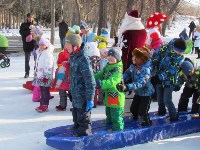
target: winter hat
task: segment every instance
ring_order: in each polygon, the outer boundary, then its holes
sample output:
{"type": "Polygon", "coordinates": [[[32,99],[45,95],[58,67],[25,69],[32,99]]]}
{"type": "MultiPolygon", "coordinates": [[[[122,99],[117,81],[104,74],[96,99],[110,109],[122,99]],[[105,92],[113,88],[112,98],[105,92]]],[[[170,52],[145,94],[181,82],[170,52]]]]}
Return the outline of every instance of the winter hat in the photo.
{"type": "Polygon", "coordinates": [[[108,31],[104,28],[102,28],[101,31],[101,35],[99,36],[102,36],[106,38],[108,38],[108,31]]]}
{"type": "Polygon", "coordinates": [[[43,37],[42,36],[39,42],[39,45],[42,44],[46,45],[46,47],[49,47],[50,43],[51,42],[47,39],[43,37]]]}
{"type": "Polygon", "coordinates": [[[189,61],[184,61],[181,65],[182,72],[187,76],[192,72],[194,68],[193,64],[189,61]]]}
{"type": "Polygon", "coordinates": [[[32,30],[31,28],[31,33],[32,33],[36,34],[33,36],[38,37],[39,37],[43,35],[43,31],[42,30],[39,26],[35,26],[32,30]]]}
{"type": "Polygon", "coordinates": [[[58,67],[63,63],[61,62],[65,61],[69,60],[69,56],[70,58],[69,53],[67,53],[63,51],[59,53],[57,63],[58,67]]]}
{"type": "Polygon", "coordinates": [[[89,30],[89,26],[83,21],[81,21],[80,28],[81,29],[89,30]]]}
{"type": "Polygon", "coordinates": [[[185,52],[186,48],[187,48],[185,40],[184,40],[180,38],[179,39],[175,39],[174,44],[174,50],[180,52],[185,52]]]}
{"type": "Polygon", "coordinates": [[[136,10],[132,10],[127,14],[130,16],[134,17],[135,18],[139,18],[138,11],[136,10]]]}
{"type": "Polygon", "coordinates": [[[72,26],[74,27],[69,27],[69,30],[73,33],[78,33],[76,34],[80,33],[80,27],[76,25],[72,26]]]}
{"type": "Polygon", "coordinates": [[[150,37],[153,39],[151,40],[155,40],[159,39],[159,36],[157,32],[154,32],[150,34],[150,37]]]}
{"type": "Polygon", "coordinates": [[[188,40],[189,38],[186,32],[186,31],[185,27],[184,29],[179,35],[179,37],[185,40],[188,40]]]}
{"type": "Polygon", "coordinates": [[[28,13],[27,16],[27,18],[30,18],[34,16],[30,13],[28,13]]]}
{"type": "Polygon", "coordinates": [[[106,52],[107,51],[108,53],[109,49],[108,48],[104,48],[100,50],[100,54],[103,55],[105,51],[106,52]]]}
{"type": "Polygon", "coordinates": [[[112,47],[114,48],[109,49],[108,54],[108,56],[112,56],[116,58],[118,60],[116,61],[121,61],[122,53],[120,49],[116,48],[112,47]]]}
{"type": "Polygon", "coordinates": [[[141,59],[141,61],[142,59],[144,63],[148,61],[150,58],[150,50],[146,47],[142,46],[144,47],[139,48],[135,48],[132,53],[133,56],[137,56],[136,57],[141,59]]]}
{"type": "Polygon", "coordinates": [[[79,46],[80,47],[82,43],[82,40],[79,34],[71,34],[67,36],[65,41],[68,43],[72,44],[74,46],[79,46]]]}

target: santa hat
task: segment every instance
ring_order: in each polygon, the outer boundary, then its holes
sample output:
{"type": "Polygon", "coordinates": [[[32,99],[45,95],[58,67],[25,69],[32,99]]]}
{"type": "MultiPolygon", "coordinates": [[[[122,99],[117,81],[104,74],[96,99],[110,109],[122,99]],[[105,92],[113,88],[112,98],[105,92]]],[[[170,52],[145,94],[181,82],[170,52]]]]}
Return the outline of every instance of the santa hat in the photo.
{"type": "Polygon", "coordinates": [[[138,11],[136,10],[132,10],[127,14],[130,16],[134,17],[135,18],[139,18],[138,11]]]}
{"type": "Polygon", "coordinates": [[[150,37],[153,39],[151,40],[155,40],[159,39],[159,36],[157,32],[154,32],[150,34],[150,37]]]}

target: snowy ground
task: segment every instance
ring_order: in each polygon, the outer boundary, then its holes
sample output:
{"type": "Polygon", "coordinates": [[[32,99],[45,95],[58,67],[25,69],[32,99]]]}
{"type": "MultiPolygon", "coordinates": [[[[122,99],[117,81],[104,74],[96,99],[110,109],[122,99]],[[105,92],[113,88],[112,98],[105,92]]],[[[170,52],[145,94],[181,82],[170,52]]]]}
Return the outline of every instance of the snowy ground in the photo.
{"type": "MultiPolygon", "coordinates": [[[[28,79],[23,79],[24,73],[24,56],[16,54],[10,57],[11,61],[11,66],[8,68],[0,68],[0,149],[5,150],[54,150],[54,149],[46,145],[44,134],[43,136],[45,130],[52,128],[69,124],[72,124],[72,120],[71,113],[69,109],[72,103],[68,102],[68,107],[67,111],[63,112],[56,112],[54,108],[59,102],[59,98],[58,93],[52,93],[52,95],[56,97],[52,100],[51,99],[49,107],[50,111],[46,113],[37,113],[34,109],[40,104],[32,102],[32,93],[21,86],[28,80],[32,80],[33,74],[33,56],[31,59],[31,77],[28,79]]],[[[199,150],[200,144],[200,133],[196,133],[188,135],[150,143],[137,145],[131,147],[123,148],[121,149],[130,150],[132,149],[137,150],[146,149],[161,150],[175,150],[180,149],[185,150],[190,149],[195,150],[199,150]]],[[[176,37],[185,27],[188,32],[188,26],[191,21],[195,20],[196,25],[198,22],[196,18],[180,16],[169,31],[166,32],[169,38],[176,37]]],[[[100,106],[92,110],[92,119],[97,120],[105,118],[104,110],[104,106],[100,106]]],[[[180,91],[173,94],[173,100],[176,106],[177,106],[181,91],[180,91]]],[[[2,30],[0,33],[18,35],[18,30],[13,30],[9,32],[2,30]]],[[[157,111],[157,103],[153,102],[151,105],[150,111],[157,111]]],[[[188,55],[194,59],[198,56],[194,55],[188,55]]],[[[46,31],[47,37],[50,35],[48,31],[46,31]]],[[[57,59],[57,54],[55,54],[55,62],[57,59]]],[[[200,61],[198,61],[199,66],[200,65],[200,61]]],[[[58,41],[58,38],[55,39],[58,41]]]]}

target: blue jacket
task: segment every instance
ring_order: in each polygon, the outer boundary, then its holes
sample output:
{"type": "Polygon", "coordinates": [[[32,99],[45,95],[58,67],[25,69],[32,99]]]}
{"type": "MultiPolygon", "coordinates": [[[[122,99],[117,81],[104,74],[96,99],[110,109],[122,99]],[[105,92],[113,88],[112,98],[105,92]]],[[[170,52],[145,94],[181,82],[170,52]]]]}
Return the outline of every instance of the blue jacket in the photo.
{"type": "Polygon", "coordinates": [[[130,88],[129,89],[134,91],[135,93],[136,94],[140,96],[149,96],[153,94],[154,93],[154,89],[153,86],[150,81],[150,75],[151,65],[151,61],[149,61],[147,62],[139,68],[136,65],[132,64],[130,66],[125,72],[123,76],[124,81],[125,83],[130,79],[132,79],[132,83],[126,85],[130,88]]]}
{"type": "Polygon", "coordinates": [[[86,104],[87,100],[94,100],[95,90],[96,83],[95,82],[93,71],[91,66],[89,57],[85,55],[84,50],[84,44],[82,44],[81,49],[78,53],[70,55],[70,89],[72,97],[72,106],[78,108],[82,108],[86,107],[86,104]]]}
{"type": "Polygon", "coordinates": [[[93,42],[93,40],[96,35],[96,34],[92,32],[87,35],[83,35],[82,38],[82,42],[85,43],[89,42],[93,42]]]}
{"type": "Polygon", "coordinates": [[[157,50],[152,57],[153,71],[157,74],[159,78],[162,83],[163,86],[168,85],[173,85],[177,82],[176,81],[178,75],[178,72],[180,68],[180,65],[183,61],[185,56],[177,54],[173,49],[173,39],[169,44],[165,45],[164,45],[157,50]]]}

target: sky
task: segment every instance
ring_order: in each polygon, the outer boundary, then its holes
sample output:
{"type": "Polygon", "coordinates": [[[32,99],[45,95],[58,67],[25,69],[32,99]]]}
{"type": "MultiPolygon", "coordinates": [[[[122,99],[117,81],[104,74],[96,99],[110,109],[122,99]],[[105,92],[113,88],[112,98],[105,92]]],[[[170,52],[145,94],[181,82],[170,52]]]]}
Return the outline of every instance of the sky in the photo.
{"type": "MultiPolygon", "coordinates": [[[[56,112],[55,107],[59,102],[59,96],[57,92],[51,93],[54,97],[54,99],[50,101],[49,112],[43,113],[37,113],[34,109],[40,104],[36,102],[32,102],[32,95],[31,91],[24,89],[22,86],[25,82],[32,79],[33,75],[33,68],[34,64],[33,60],[33,56],[31,56],[31,69],[30,78],[26,79],[23,78],[24,74],[24,54],[10,54],[11,66],[7,68],[0,68],[0,135],[0,149],[5,150],[56,150],[46,145],[45,140],[44,131],[51,128],[72,124],[72,120],[71,113],[68,108],[71,108],[71,104],[68,100],[68,106],[66,112],[56,112]]],[[[193,150],[199,150],[200,144],[200,133],[195,133],[193,134],[187,135],[164,140],[160,141],[137,145],[120,149],[127,150],[140,150],[144,149],[163,150],[175,150],[179,149],[184,150],[188,150],[188,147],[193,150]]],[[[184,16],[179,16],[176,20],[176,22],[172,24],[171,30],[167,31],[167,36],[170,38],[177,37],[181,30],[186,28],[188,32],[188,26],[192,19],[184,16]]],[[[100,106],[92,110],[92,119],[94,120],[105,119],[104,106],[100,106]]],[[[179,92],[173,93],[173,100],[176,107],[178,102],[182,89],[179,92]]],[[[150,112],[157,111],[157,103],[151,103],[150,112]]],[[[189,54],[188,56],[194,60],[197,56],[193,54],[189,54]]],[[[55,53],[54,57],[56,63],[58,53],[55,53]]],[[[10,30],[11,33],[16,34],[18,33],[14,30],[10,30]]],[[[50,32],[47,31],[47,37],[50,32]]],[[[191,106],[191,102],[190,100],[189,106],[191,106]]],[[[200,64],[199,59],[197,64],[200,64]]],[[[196,19],[195,21],[197,24],[198,22],[196,19]]],[[[59,41],[58,39],[55,41],[59,41]]]]}

